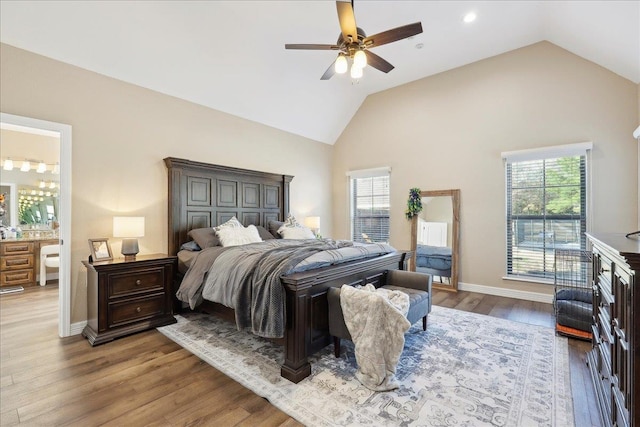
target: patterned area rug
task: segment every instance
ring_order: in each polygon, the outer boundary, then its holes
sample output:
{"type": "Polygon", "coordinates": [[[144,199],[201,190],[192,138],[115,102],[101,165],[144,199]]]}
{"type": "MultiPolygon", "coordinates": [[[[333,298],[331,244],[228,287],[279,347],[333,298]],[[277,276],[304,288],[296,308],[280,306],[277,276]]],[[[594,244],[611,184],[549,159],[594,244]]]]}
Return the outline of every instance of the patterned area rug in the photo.
{"type": "Polygon", "coordinates": [[[547,426],[567,427],[574,425],[570,380],[567,338],[555,336],[554,330],[436,306],[429,316],[427,331],[423,333],[420,321],[407,332],[405,346],[396,373],[402,387],[391,392],[374,392],[362,386],[354,376],[356,364],[352,343],[343,340],[342,358],[335,359],[332,344],[311,358],[312,375],[298,384],[294,384],[280,377],[280,365],[283,359],[281,347],[246,332],[237,332],[235,325],[212,316],[191,313],[178,317],[178,323],[157,329],[188,350],[253,391],[305,425],[316,426],[547,426]]]}

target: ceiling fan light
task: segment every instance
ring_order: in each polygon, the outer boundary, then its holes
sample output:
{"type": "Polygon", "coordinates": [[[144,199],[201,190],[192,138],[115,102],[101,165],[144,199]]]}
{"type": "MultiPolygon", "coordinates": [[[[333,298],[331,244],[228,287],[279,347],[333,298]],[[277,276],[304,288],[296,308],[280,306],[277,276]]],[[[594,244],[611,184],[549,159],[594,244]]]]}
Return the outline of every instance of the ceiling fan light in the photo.
{"type": "Polygon", "coordinates": [[[363,75],[363,68],[361,67],[359,67],[354,63],[351,68],[350,73],[351,78],[354,79],[358,79],[362,77],[363,75]]]}
{"type": "Polygon", "coordinates": [[[334,68],[336,73],[341,74],[345,73],[347,71],[348,67],[348,63],[346,58],[344,54],[340,53],[338,57],[335,62],[334,68]]]}
{"type": "Polygon", "coordinates": [[[367,65],[367,58],[365,53],[363,50],[359,50],[355,52],[353,60],[354,61],[354,65],[357,66],[362,69],[363,68],[367,65]]]}

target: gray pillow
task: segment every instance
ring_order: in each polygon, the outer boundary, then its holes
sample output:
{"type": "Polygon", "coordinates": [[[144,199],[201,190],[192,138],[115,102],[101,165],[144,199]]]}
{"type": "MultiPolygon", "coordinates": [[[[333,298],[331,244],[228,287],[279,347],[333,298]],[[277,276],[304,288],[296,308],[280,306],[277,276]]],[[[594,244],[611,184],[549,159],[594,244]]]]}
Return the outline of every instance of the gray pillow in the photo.
{"type": "Polygon", "coordinates": [[[256,227],[260,236],[262,240],[275,239],[275,236],[268,231],[267,229],[262,226],[257,225],[256,227]]]}
{"type": "Polygon", "coordinates": [[[272,221],[268,221],[268,231],[276,238],[282,238],[282,237],[278,232],[279,228],[284,225],[284,222],[280,221],[276,221],[270,220],[272,221]]]}
{"type": "Polygon", "coordinates": [[[201,247],[194,241],[190,241],[181,245],[180,250],[196,251],[200,251],[201,249],[201,247]]]}
{"type": "Polygon", "coordinates": [[[202,249],[221,245],[219,240],[213,228],[207,227],[205,228],[194,229],[188,232],[188,236],[198,244],[202,249]]]}

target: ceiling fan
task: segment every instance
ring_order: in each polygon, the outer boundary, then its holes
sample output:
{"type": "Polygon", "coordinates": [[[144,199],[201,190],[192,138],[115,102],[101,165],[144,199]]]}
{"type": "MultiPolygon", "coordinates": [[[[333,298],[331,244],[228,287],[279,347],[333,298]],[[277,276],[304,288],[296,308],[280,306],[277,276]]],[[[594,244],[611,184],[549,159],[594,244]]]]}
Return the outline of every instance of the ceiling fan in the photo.
{"type": "Polygon", "coordinates": [[[320,80],[328,80],[336,73],[341,74],[347,72],[349,58],[352,62],[350,73],[352,78],[357,79],[362,77],[364,66],[369,65],[385,73],[392,70],[394,66],[368,49],[410,37],[423,32],[421,22],[405,25],[370,36],[366,36],[365,31],[356,26],[353,4],[353,0],[350,2],[336,1],[337,11],[341,32],[335,45],[325,44],[285,44],[285,49],[320,50],[334,50],[339,51],[338,57],[325,72],[320,80]]]}

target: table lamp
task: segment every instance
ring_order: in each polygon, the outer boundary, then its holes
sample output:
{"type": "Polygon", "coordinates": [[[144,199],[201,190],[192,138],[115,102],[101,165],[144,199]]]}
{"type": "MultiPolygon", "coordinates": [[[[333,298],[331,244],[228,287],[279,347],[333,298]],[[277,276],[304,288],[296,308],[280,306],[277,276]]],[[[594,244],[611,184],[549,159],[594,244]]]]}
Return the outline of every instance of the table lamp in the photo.
{"type": "Polygon", "coordinates": [[[144,217],[113,217],[113,237],[123,237],[121,253],[125,256],[125,260],[136,260],[136,255],[139,251],[138,240],[136,238],[144,236],[144,217]]]}
{"type": "Polygon", "coordinates": [[[309,217],[306,217],[304,221],[305,226],[313,231],[316,236],[319,236],[320,224],[320,217],[318,216],[313,216],[309,217]]]}

